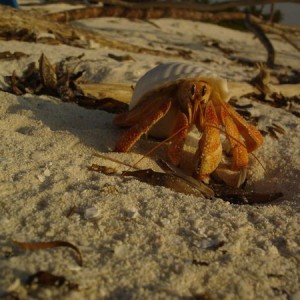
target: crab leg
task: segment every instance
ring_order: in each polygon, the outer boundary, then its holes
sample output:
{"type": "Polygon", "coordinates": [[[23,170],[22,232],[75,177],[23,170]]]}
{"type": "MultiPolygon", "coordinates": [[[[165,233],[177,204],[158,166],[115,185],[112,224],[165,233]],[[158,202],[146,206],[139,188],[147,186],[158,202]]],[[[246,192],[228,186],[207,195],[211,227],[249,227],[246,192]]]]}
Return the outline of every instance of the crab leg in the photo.
{"type": "Polygon", "coordinates": [[[240,137],[240,133],[236,125],[231,116],[226,109],[222,106],[220,110],[222,123],[225,129],[226,134],[227,138],[229,141],[231,146],[233,158],[232,169],[234,170],[238,170],[248,165],[248,152],[246,147],[244,143],[241,139],[240,137]]]}
{"type": "Polygon", "coordinates": [[[173,132],[174,138],[172,139],[170,144],[168,148],[168,156],[171,162],[176,166],[178,166],[180,162],[186,137],[188,133],[188,128],[189,124],[187,116],[184,113],[180,112],[177,117],[176,119],[175,128],[174,126],[173,132]]]}
{"type": "Polygon", "coordinates": [[[205,123],[202,136],[199,141],[198,148],[195,155],[196,160],[195,173],[196,178],[203,180],[206,178],[216,169],[220,162],[222,157],[222,148],[220,138],[219,121],[212,101],[208,101],[206,105],[205,114],[205,123]]]}
{"type": "Polygon", "coordinates": [[[147,118],[147,114],[148,115],[155,112],[159,110],[159,108],[165,101],[163,100],[166,100],[161,98],[157,98],[150,101],[146,101],[141,103],[128,112],[122,113],[116,116],[113,121],[116,125],[124,127],[130,127],[136,124],[142,120],[143,119],[147,118]]]}
{"type": "Polygon", "coordinates": [[[171,106],[171,99],[162,103],[157,107],[149,112],[145,115],[140,114],[138,113],[145,110],[140,106],[133,110],[128,113],[123,114],[119,116],[115,119],[116,123],[121,124],[124,126],[130,126],[132,121],[131,117],[137,121],[138,119],[138,122],[124,133],[118,141],[115,147],[114,151],[119,152],[125,152],[129,151],[132,146],[139,140],[141,136],[149,131],[151,127],[163,117],[164,117],[169,110],[171,106]],[[126,118],[123,121],[122,118],[126,118]]]}
{"type": "Polygon", "coordinates": [[[263,142],[263,137],[257,128],[251,124],[250,124],[240,115],[228,104],[226,102],[225,107],[226,111],[228,112],[236,126],[240,134],[244,139],[245,145],[247,149],[248,154],[249,153],[253,151],[259,147],[263,142]]]}

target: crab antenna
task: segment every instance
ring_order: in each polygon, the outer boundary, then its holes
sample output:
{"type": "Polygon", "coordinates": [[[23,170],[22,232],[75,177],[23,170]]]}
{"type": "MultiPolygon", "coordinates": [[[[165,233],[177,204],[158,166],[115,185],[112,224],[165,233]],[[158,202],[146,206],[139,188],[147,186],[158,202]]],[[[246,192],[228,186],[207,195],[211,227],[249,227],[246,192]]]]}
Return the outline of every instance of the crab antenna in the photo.
{"type": "Polygon", "coordinates": [[[182,131],[188,127],[186,126],[184,126],[167,138],[159,143],[144,154],[143,155],[142,157],[131,166],[130,165],[129,169],[124,172],[125,175],[130,169],[135,168],[136,168],[136,165],[141,162],[144,158],[152,153],[161,146],[169,141],[182,131]]]}

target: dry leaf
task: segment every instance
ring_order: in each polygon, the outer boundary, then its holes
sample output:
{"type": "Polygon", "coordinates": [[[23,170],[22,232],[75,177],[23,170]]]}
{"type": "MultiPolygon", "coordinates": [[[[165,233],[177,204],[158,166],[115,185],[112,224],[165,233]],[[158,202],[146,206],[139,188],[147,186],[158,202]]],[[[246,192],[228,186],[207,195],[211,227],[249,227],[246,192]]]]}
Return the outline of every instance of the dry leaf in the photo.
{"type": "Polygon", "coordinates": [[[109,52],[108,57],[120,62],[130,60],[135,60],[131,57],[133,56],[127,55],[116,55],[114,54],[110,53],[109,52]]]}
{"type": "Polygon", "coordinates": [[[0,53],[0,59],[7,60],[12,60],[17,59],[17,60],[23,57],[28,57],[29,55],[22,52],[18,52],[18,51],[11,53],[13,52],[7,51],[5,51],[0,53]]]}
{"type": "Polygon", "coordinates": [[[35,250],[48,249],[60,247],[67,247],[73,249],[77,253],[78,257],[77,261],[80,266],[82,266],[83,262],[81,253],[79,249],[77,247],[70,243],[66,241],[62,241],[58,240],[57,241],[43,242],[37,242],[33,243],[29,242],[23,242],[13,241],[13,243],[20,247],[20,248],[28,250],[35,250]]]}
{"type": "Polygon", "coordinates": [[[71,290],[78,289],[78,284],[71,283],[63,276],[58,276],[51,273],[47,271],[39,271],[27,277],[26,283],[29,285],[38,285],[58,287],[65,285],[66,286],[71,290]]]}
{"type": "Polygon", "coordinates": [[[276,123],[272,123],[272,126],[275,131],[281,134],[285,134],[286,133],[284,128],[283,128],[277,124],[276,123]]]}
{"type": "Polygon", "coordinates": [[[173,174],[167,173],[156,172],[151,169],[145,169],[147,170],[126,171],[121,174],[124,176],[132,176],[136,178],[140,181],[147,183],[154,186],[161,186],[169,188],[174,191],[182,193],[188,195],[193,195],[198,197],[202,197],[204,196],[209,197],[213,197],[213,191],[204,185],[202,187],[196,186],[192,184],[188,181],[184,179],[173,174]]]}
{"type": "Polygon", "coordinates": [[[87,170],[94,171],[104,173],[104,174],[109,175],[117,173],[118,172],[114,169],[106,166],[101,166],[97,164],[93,164],[87,168],[89,169],[87,170]]]}
{"type": "Polygon", "coordinates": [[[233,204],[241,204],[239,205],[246,204],[250,205],[257,204],[267,204],[276,200],[283,196],[283,193],[279,192],[271,193],[259,193],[251,191],[240,189],[242,188],[236,188],[225,185],[213,184],[212,186],[215,192],[216,196],[221,198],[225,201],[229,202],[233,204]]]}
{"type": "Polygon", "coordinates": [[[42,54],[39,60],[39,68],[40,74],[42,81],[45,86],[45,87],[49,88],[53,90],[56,90],[57,84],[57,78],[56,74],[55,69],[50,63],[46,56],[43,54],[42,54]]]}

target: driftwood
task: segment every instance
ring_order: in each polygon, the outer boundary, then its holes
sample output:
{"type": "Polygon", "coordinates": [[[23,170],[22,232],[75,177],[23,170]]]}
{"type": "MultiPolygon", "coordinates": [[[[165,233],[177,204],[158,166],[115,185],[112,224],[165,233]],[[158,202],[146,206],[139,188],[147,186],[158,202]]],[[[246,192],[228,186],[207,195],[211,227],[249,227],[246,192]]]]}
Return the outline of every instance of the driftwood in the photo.
{"type": "Polygon", "coordinates": [[[268,54],[267,63],[266,63],[268,67],[274,67],[275,59],[275,51],[273,46],[271,42],[267,36],[264,32],[261,26],[260,26],[252,20],[251,19],[249,15],[247,14],[245,19],[245,23],[246,27],[254,33],[258,38],[262,44],[266,49],[268,54]]]}
{"type": "MultiPolygon", "coordinates": [[[[180,9],[186,9],[187,6],[191,9],[195,11],[209,12],[224,11],[229,9],[233,9],[237,7],[244,6],[249,6],[270,4],[279,3],[300,3],[300,0],[243,0],[225,1],[214,3],[209,4],[203,3],[198,3],[195,1],[185,1],[177,2],[169,0],[163,2],[153,1],[133,1],[111,0],[100,0],[95,2],[100,2],[107,5],[118,5],[123,6],[129,8],[164,8],[172,6],[172,7],[180,9]]],[[[55,3],[62,2],[58,0],[48,0],[47,3],[55,3]]],[[[64,0],[63,2],[76,3],[77,1],[70,0],[68,1],[64,0]]]]}
{"type": "Polygon", "coordinates": [[[241,12],[221,12],[217,13],[197,11],[189,8],[184,9],[171,6],[172,7],[138,7],[132,6],[128,7],[123,5],[115,4],[117,5],[109,4],[102,6],[92,6],[55,13],[48,14],[46,19],[58,22],[68,22],[80,19],[100,17],[119,17],[139,19],[151,19],[168,18],[183,19],[197,21],[207,21],[217,23],[221,21],[236,20],[244,20],[245,14],[241,12]]]}
{"type": "MultiPolygon", "coordinates": [[[[37,42],[62,43],[79,47],[90,48],[98,45],[122,50],[134,53],[143,53],[165,57],[180,57],[185,58],[182,52],[168,52],[142,47],[111,39],[100,34],[83,29],[76,28],[71,25],[55,24],[53,21],[62,23],[83,18],[99,17],[103,16],[145,19],[156,19],[164,17],[184,19],[200,21],[207,21],[217,23],[223,21],[244,20],[248,28],[255,34],[265,47],[268,53],[267,65],[273,68],[275,61],[275,51],[271,42],[265,32],[278,34],[286,41],[290,43],[297,51],[300,51],[300,47],[293,41],[293,37],[296,33],[294,29],[288,26],[273,24],[268,23],[257,17],[240,12],[220,12],[214,13],[209,11],[208,7],[212,6],[212,11],[227,8],[227,4],[246,5],[250,5],[252,1],[230,1],[227,3],[219,3],[210,5],[202,4],[189,4],[187,8],[183,8],[183,3],[158,2],[132,3],[116,0],[102,1],[104,6],[89,6],[79,9],[70,10],[57,13],[47,14],[44,18],[40,16],[28,13],[24,14],[8,8],[0,8],[0,15],[1,19],[0,28],[0,37],[18,39],[37,42]],[[45,37],[45,33],[51,32],[51,37],[45,37]]],[[[258,1],[266,3],[269,1],[258,1]]],[[[284,1],[274,1],[277,2],[286,2],[284,1]]]]}
{"type": "MultiPolygon", "coordinates": [[[[122,17],[149,20],[147,19],[170,18],[185,19],[189,20],[210,22],[217,23],[224,21],[244,20],[246,27],[255,34],[266,49],[268,54],[266,63],[269,67],[273,67],[275,63],[275,51],[271,42],[265,32],[277,34],[294,47],[299,52],[300,48],[293,40],[293,36],[297,30],[300,34],[300,29],[284,25],[275,26],[257,17],[241,12],[229,12],[225,11],[219,12],[214,12],[224,9],[226,9],[241,5],[254,5],[253,1],[246,0],[242,1],[230,1],[225,3],[205,4],[201,4],[189,3],[189,4],[170,2],[156,2],[134,3],[116,0],[102,1],[104,6],[93,6],[56,13],[48,14],[47,19],[58,22],[68,22],[74,20],[98,17],[122,17]]],[[[260,4],[280,2],[290,2],[288,1],[259,1],[260,4]]]]}
{"type": "MultiPolygon", "coordinates": [[[[56,43],[62,43],[79,47],[89,48],[94,44],[101,46],[113,48],[134,53],[143,53],[165,57],[183,57],[184,53],[178,52],[167,52],[134,45],[124,42],[113,40],[98,33],[91,32],[87,30],[76,28],[69,24],[60,24],[55,22],[50,18],[48,20],[34,14],[20,12],[7,7],[0,7],[0,15],[1,19],[0,28],[0,37],[11,39],[17,39],[26,41],[56,43]]],[[[84,11],[88,13],[94,9],[99,9],[99,7],[87,7],[84,11]]],[[[66,17],[68,12],[63,12],[66,17]]],[[[77,10],[72,10],[76,14],[77,10]]]]}
{"type": "MultiPolygon", "coordinates": [[[[185,8],[177,7],[176,2],[168,5],[167,7],[165,2],[163,7],[147,7],[144,2],[143,5],[135,3],[129,3],[121,1],[108,1],[111,4],[106,4],[106,0],[103,7],[97,6],[92,6],[55,13],[46,14],[46,19],[57,22],[69,22],[75,20],[99,17],[119,17],[139,19],[145,19],[143,20],[164,18],[185,19],[195,21],[218,23],[222,21],[231,21],[246,20],[246,14],[242,12],[220,12],[214,13],[207,11],[203,11],[193,10],[190,6],[185,8]]],[[[261,27],[264,32],[278,34],[295,47],[300,52],[299,48],[293,41],[293,36],[296,34],[300,34],[300,27],[266,22],[260,18],[250,15],[249,18],[251,22],[261,27]]]]}
{"type": "Polygon", "coordinates": [[[32,42],[44,42],[57,44],[59,43],[84,48],[90,48],[95,45],[112,48],[134,53],[143,53],[151,55],[166,57],[180,57],[180,54],[173,53],[142,47],[124,42],[118,41],[97,33],[82,29],[76,28],[69,24],[61,24],[47,20],[44,17],[34,13],[18,11],[9,7],[4,6],[0,6],[0,39],[14,39],[32,42]]]}
{"type": "MultiPolygon", "coordinates": [[[[88,84],[83,83],[78,85],[86,95],[91,95],[98,98],[105,95],[106,98],[113,98],[125,103],[129,103],[133,91],[129,85],[100,83],[88,84]],[[117,85],[118,89],[114,89],[117,85]]],[[[250,94],[254,94],[258,95],[262,92],[257,88],[249,83],[243,82],[228,82],[228,86],[232,97],[239,98],[250,94]]],[[[288,84],[272,85],[268,84],[268,90],[270,94],[274,93],[282,95],[289,98],[294,97],[300,97],[300,84],[288,84]]]]}
{"type": "MultiPolygon", "coordinates": [[[[104,17],[114,16],[115,17],[136,18],[141,19],[174,18],[184,19],[217,23],[221,21],[244,20],[246,16],[245,13],[236,11],[231,12],[226,10],[240,6],[260,5],[273,3],[291,2],[300,3],[300,0],[296,0],[292,1],[288,0],[253,0],[225,1],[220,3],[204,4],[168,1],[160,2],[151,1],[139,3],[116,0],[102,0],[103,6],[89,6],[84,8],[69,10],[64,12],[52,13],[47,15],[48,18],[54,21],[61,22],[66,22],[83,18],[104,17]]],[[[280,24],[271,24],[268,28],[271,32],[273,27],[274,28],[291,32],[300,32],[300,28],[296,26],[292,26],[280,24]]],[[[264,21],[253,16],[253,19],[258,23],[265,23],[264,21]]]]}
{"type": "Polygon", "coordinates": [[[82,91],[84,95],[88,96],[92,96],[96,99],[104,99],[102,98],[111,99],[117,99],[117,100],[128,104],[130,102],[133,90],[129,85],[118,84],[100,83],[96,84],[90,83],[79,83],[78,86],[82,91]]]}

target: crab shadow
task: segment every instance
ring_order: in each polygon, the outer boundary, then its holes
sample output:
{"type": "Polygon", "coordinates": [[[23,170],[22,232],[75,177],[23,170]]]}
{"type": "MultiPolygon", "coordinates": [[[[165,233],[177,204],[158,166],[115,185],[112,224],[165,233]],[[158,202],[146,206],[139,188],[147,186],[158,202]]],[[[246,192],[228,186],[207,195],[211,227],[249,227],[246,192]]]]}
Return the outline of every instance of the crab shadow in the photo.
{"type": "MultiPolygon", "coordinates": [[[[66,131],[79,138],[80,142],[85,145],[92,148],[96,151],[107,152],[112,148],[118,136],[118,130],[112,123],[113,115],[104,111],[88,109],[79,106],[73,103],[61,102],[59,99],[42,96],[27,95],[17,97],[19,103],[10,107],[7,113],[23,114],[24,111],[31,111],[32,115],[30,118],[41,122],[52,131],[66,131]]],[[[17,129],[17,131],[26,134],[25,127],[17,129]]]]}
{"type": "Polygon", "coordinates": [[[278,168],[266,171],[264,178],[254,183],[252,187],[259,192],[266,193],[276,193],[280,192],[284,195],[275,203],[280,204],[285,204],[300,208],[300,187],[299,182],[300,174],[300,170],[296,168],[289,168],[289,170],[287,165],[287,168],[278,168]]]}

